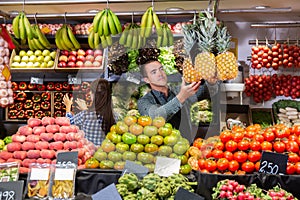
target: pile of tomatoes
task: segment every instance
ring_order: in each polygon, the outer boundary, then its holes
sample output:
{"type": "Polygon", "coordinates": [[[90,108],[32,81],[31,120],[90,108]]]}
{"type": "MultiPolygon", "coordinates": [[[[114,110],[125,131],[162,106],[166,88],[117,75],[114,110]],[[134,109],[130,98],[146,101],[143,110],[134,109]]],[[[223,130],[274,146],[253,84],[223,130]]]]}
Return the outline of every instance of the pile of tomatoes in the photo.
{"type": "Polygon", "coordinates": [[[193,146],[198,148],[200,151],[198,158],[198,168],[201,172],[212,173],[235,174],[241,174],[252,173],[259,170],[262,151],[270,151],[280,153],[284,153],[288,155],[287,174],[300,174],[300,158],[299,154],[300,136],[300,126],[294,126],[290,128],[282,124],[278,124],[264,129],[258,124],[254,124],[244,128],[236,126],[229,130],[222,131],[219,136],[212,137],[205,140],[198,138],[194,141],[193,146]]]}

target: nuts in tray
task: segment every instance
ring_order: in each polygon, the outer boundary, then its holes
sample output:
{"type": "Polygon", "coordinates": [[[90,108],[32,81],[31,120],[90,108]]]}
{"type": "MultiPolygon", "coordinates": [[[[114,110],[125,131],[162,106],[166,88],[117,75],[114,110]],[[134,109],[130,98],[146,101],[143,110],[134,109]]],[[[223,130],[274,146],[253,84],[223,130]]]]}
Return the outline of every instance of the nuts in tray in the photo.
{"type": "Polygon", "coordinates": [[[285,107],[287,108],[279,108],[279,111],[277,115],[280,124],[281,123],[287,125],[287,126],[300,125],[300,112],[295,108],[289,107],[285,107]]]}

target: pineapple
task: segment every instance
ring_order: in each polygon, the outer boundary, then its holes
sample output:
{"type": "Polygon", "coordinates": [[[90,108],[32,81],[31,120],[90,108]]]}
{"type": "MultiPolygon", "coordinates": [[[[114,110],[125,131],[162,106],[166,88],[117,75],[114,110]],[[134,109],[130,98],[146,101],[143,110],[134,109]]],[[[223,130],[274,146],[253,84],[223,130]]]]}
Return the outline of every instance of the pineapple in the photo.
{"type": "Polygon", "coordinates": [[[187,55],[184,59],[183,66],[183,76],[185,81],[189,83],[193,82],[197,82],[201,81],[201,77],[199,72],[193,65],[192,59],[190,53],[196,41],[195,24],[187,24],[182,27],[182,28],[184,36],[184,47],[187,55]]]}
{"type": "Polygon", "coordinates": [[[219,80],[228,80],[236,78],[238,74],[238,64],[234,54],[233,53],[228,51],[231,37],[230,36],[226,26],[222,26],[224,27],[218,27],[217,29],[217,33],[216,48],[218,52],[218,54],[216,57],[217,72],[217,76],[219,80]]]}
{"type": "Polygon", "coordinates": [[[200,74],[201,77],[206,80],[211,80],[215,78],[216,76],[216,63],[214,54],[211,52],[214,50],[215,44],[215,37],[217,22],[216,18],[212,17],[210,13],[208,12],[204,12],[205,16],[201,16],[198,27],[200,29],[195,33],[197,33],[198,41],[198,47],[201,53],[197,54],[196,58],[195,59],[195,67],[199,70],[200,74]]]}

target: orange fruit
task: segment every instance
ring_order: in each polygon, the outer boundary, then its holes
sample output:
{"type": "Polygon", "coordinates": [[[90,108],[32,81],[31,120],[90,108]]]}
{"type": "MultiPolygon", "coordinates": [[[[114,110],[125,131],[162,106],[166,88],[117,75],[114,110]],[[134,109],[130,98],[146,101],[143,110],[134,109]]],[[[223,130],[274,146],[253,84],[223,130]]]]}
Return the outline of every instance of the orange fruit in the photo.
{"type": "Polygon", "coordinates": [[[137,117],[135,116],[128,115],[126,116],[125,117],[123,121],[125,122],[125,124],[129,126],[136,123],[137,121],[137,117]]]}
{"type": "Polygon", "coordinates": [[[135,124],[131,124],[129,127],[129,132],[135,135],[139,135],[143,133],[143,126],[142,126],[138,124],[134,123],[135,124]]]}
{"type": "Polygon", "coordinates": [[[152,120],[150,116],[140,116],[138,119],[138,124],[139,124],[144,127],[144,126],[151,125],[152,124],[152,120]]]}
{"type": "Polygon", "coordinates": [[[110,130],[111,132],[115,132],[116,130],[116,124],[115,124],[111,126],[110,130]]]}

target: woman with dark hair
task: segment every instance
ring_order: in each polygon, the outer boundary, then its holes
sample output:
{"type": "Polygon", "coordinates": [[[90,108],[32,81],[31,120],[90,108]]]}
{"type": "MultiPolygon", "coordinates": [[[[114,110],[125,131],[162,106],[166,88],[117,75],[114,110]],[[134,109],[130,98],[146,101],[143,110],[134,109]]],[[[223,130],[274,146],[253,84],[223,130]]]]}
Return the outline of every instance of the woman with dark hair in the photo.
{"type": "Polygon", "coordinates": [[[73,103],[73,98],[71,98],[66,94],[63,99],[63,102],[66,107],[66,117],[70,118],[71,124],[79,125],[84,132],[87,139],[92,142],[96,145],[100,145],[105,138],[107,132],[108,133],[112,125],[115,124],[115,121],[112,108],[112,99],[111,93],[112,95],[111,87],[108,81],[101,78],[96,80],[91,83],[90,88],[92,102],[91,106],[87,106],[84,100],[80,99],[76,99],[77,106],[81,111],[74,115],[71,112],[72,107],[73,103]]]}

